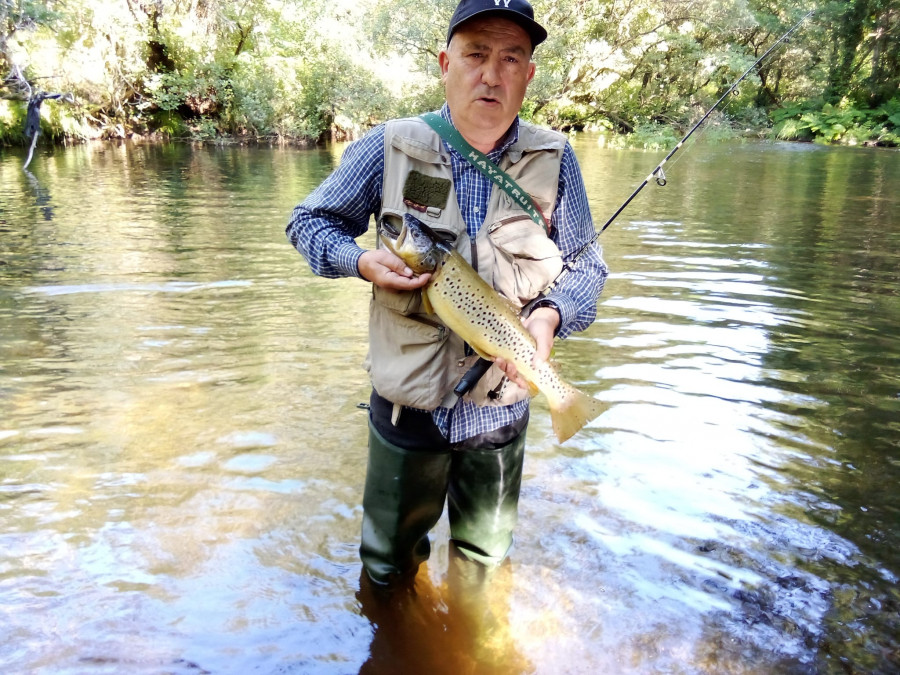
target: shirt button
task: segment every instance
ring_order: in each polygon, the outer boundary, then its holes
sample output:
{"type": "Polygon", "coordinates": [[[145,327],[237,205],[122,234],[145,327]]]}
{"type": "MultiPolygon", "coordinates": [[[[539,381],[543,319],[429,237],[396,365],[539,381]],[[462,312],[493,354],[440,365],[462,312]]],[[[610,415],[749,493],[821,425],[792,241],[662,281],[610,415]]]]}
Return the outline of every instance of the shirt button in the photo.
{"type": "Polygon", "coordinates": [[[465,361],[463,360],[459,360],[458,362],[458,366],[461,367],[462,367],[465,365],[465,361]]]}
{"type": "Polygon", "coordinates": [[[475,213],[480,213],[480,209],[479,207],[475,207],[474,210],[475,213]]]}

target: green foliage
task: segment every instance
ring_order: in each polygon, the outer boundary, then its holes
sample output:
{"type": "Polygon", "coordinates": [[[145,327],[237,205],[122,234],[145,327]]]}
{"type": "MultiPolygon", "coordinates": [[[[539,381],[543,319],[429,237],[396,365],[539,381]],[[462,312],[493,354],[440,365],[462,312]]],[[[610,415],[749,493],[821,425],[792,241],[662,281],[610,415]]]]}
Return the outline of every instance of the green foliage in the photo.
{"type": "Polygon", "coordinates": [[[420,71],[434,76],[438,74],[437,56],[446,43],[446,30],[455,4],[444,0],[374,0],[362,28],[373,45],[376,54],[391,59],[398,55],[412,57],[415,67],[420,71]]]}
{"type": "Polygon", "coordinates": [[[156,73],[147,78],[146,89],[159,109],[168,112],[179,110],[187,117],[216,115],[229,105],[233,97],[232,85],[228,69],[220,64],[215,63],[191,69],[178,70],[172,73],[156,73]]]}
{"type": "Polygon", "coordinates": [[[626,142],[629,146],[655,150],[664,150],[671,149],[680,139],[670,125],[666,125],[651,121],[645,121],[637,124],[633,132],[626,136],[626,142]]]}
{"type": "Polygon", "coordinates": [[[801,140],[834,143],[883,145],[896,146],[900,137],[900,97],[896,97],[875,109],[861,109],[846,101],[837,106],[817,100],[788,106],[772,112],[772,119],[774,123],[773,133],[778,138],[786,140],[801,140]]]}
{"type": "MultiPolygon", "coordinates": [[[[55,105],[47,132],[70,137],[156,132],[169,136],[214,139],[229,135],[320,139],[353,137],[386,118],[437,108],[444,100],[437,62],[454,2],[446,0],[219,0],[211,2],[176,2],[8,0],[0,3],[0,56],[23,67],[34,83],[75,94],[77,106],[55,105]]],[[[522,117],[561,129],[604,128],[628,135],[626,142],[644,147],[668,147],[776,40],[807,11],[804,0],[677,0],[532,0],[538,17],[551,35],[535,52],[538,73],[529,88],[522,117]]],[[[708,136],[759,128],[772,123],[777,137],[827,142],[897,144],[900,73],[900,16],[896,0],[822,0],[816,14],[751,74],[720,109],[725,117],[705,125],[708,136]]],[[[15,123],[0,119],[9,140],[15,123]]]]}
{"type": "Polygon", "coordinates": [[[152,126],[156,132],[169,137],[178,138],[189,136],[190,131],[184,120],[178,115],[171,111],[161,110],[151,115],[152,126]]]}
{"type": "Polygon", "coordinates": [[[846,99],[861,108],[875,108],[897,95],[900,66],[900,54],[896,47],[900,39],[900,13],[897,0],[846,0],[842,2],[833,1],[825,3],[821,12],[823,21],[827,20],[831,25],[827,71],[823,89],[823,97],[828,102],[836,104],[846,99]]]}
{"type": "Polygon", "coordinates": [[[263,64],[253,60],[243,60],[236,64],[230,81],[232,98],[224,116],[226,127],[230,133],[261,136],[271,134],[276,125],[276,103],[280,95],[276,75],[263,64]]]}
{"type": "Polygon", "coordinates": [[[303,135],[313,138],[322,139],[329,135],[339,138],[350,137],[384,119],[389,107],[389,98],[383,86],[369,73],[359,67],[335,46],[331,46],[327,57],[310,63],[298,72],[302,88],[294,109],[297,117],[303,121],[302,129],[303,135]]]}
{"type": "Polygon", "coordinates": [[[391,117],[403,117],[412,116],[440,108],[444,100],[444,90],[440,80],[436,78],[430,81],[405,88],[402,94],[391,101],[391,117]]]}
{"type": "MultiPolygon", "coordinates": [[[[90,126],[86,124],[81,114],[67,103],[48,98],[42,104],[40,110],[41,139],[54,140],[72,139],[77,140],[87,140],[93,136],[90,126]]],[[[26,145],[31,143],[31,139],[24,136],[27,105],[24,101],[0,99],[0,144],[9,144],[26,145]]]]}
{"type": "Polygon", "coordinates": [[[26,107],[24,103],[18,101],[0,100],[0,144],[24,143],[25,139],[24,132],[24,124],[26,111],[26,107]]]}
{"type": "Polygon", "coordinates": [[[52,0],[4,0],[0,5],[0,36],[7,38],[17,31],[33,29],[38,26],[52,26],[62,15],[52,0]]]}

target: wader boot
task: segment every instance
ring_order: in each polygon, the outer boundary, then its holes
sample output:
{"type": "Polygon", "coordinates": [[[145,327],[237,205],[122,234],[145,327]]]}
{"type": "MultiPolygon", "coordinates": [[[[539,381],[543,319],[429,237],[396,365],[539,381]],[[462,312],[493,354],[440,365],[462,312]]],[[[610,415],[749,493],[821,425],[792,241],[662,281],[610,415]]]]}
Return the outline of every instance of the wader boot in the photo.
{"type": "Polygon", "coordinates": [[[438,521],[443,510],[450,468],[450,451],[408,451],[390,443],[370,424],[369,429],[369,456],[363,502],[364,509],[360,555],[369,577],[377,584],[386,584],[396,577],[414,575],[420,563],[428,559],[430,552],[428,533],[438,521]]]}
{"type": "Polygon", "coordinates": [[[465,556],[488,566],[501,563],[511,547],[514,527],[517,521],[517,507],[521,485],[525,443],[525,431],[504,446],[489,450],[458,450],[453,452],[448,493],[448,509],[452,539],[465,556]]]}

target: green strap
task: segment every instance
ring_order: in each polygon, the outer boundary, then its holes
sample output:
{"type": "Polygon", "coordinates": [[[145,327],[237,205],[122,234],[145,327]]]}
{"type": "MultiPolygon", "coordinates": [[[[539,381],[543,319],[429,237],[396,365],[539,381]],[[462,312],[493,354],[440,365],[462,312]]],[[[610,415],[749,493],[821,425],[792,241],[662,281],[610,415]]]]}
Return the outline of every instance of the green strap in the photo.
{"type": "Polygon", "coordinates": [[[433,112],[429,112],[420,116],[425,122],[484,175],[494,182],[498,186],[538,224],[549,234],[549,226],[541,212],[534,203],[530,195],[519,187],[513,179],[483,154],[468,143],[456,128],[439,115],[433,112]]]}

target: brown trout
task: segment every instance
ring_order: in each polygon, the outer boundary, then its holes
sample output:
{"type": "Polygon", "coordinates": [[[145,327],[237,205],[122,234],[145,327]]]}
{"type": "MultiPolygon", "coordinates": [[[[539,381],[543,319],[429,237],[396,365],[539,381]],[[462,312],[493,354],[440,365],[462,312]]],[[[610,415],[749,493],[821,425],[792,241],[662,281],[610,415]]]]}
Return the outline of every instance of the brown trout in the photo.
{"type": "Polygon", "coordinates": [[[399,257],[417,274],[432,272],[432,278],[422,290],[426,311],[436,314],[448,327],[463,339],[482,357],[491,360],[500,357],[514,364],[521,375],[529,384],[532,395],[540,391],[548,398],[553,429],[560,443],[566,441],[607,408],[606,404],[583,393],[561,379],[552,365],[545,361],[534,362],[537,341],[526,329],[513,306],[481,278],[453,247],[440,238],[432,229],[407,213],[399,227],[399,218],[390,216],[381,221],[380,238],[386,248],[399,257]]]}

